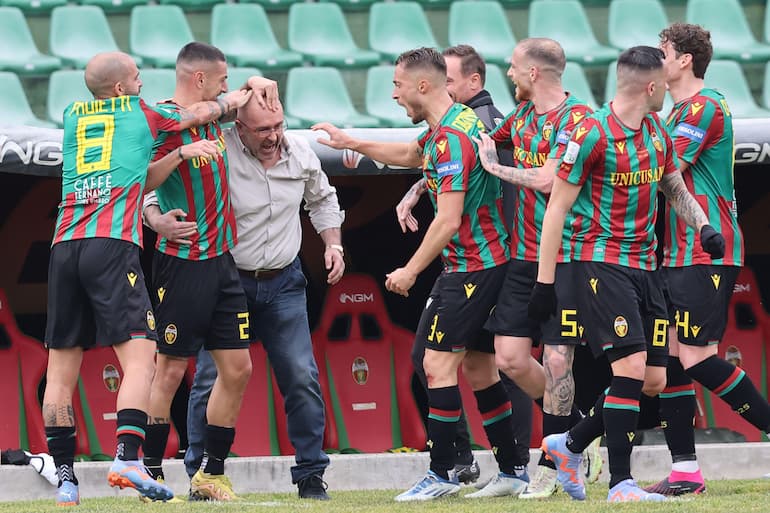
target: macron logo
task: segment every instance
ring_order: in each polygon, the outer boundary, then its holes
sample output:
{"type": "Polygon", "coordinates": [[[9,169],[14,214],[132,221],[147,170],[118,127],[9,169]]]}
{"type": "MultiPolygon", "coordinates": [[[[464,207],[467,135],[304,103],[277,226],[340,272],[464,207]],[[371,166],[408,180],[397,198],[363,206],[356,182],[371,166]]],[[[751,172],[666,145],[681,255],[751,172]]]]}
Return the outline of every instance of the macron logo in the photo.
{"type": "Polygon", "coordinates": [[[705,135],[705,131],[695,126],[685,123],[680,123],[676,128],[676,135],[683,136],[693,141],[702,142],[705,135]]]}

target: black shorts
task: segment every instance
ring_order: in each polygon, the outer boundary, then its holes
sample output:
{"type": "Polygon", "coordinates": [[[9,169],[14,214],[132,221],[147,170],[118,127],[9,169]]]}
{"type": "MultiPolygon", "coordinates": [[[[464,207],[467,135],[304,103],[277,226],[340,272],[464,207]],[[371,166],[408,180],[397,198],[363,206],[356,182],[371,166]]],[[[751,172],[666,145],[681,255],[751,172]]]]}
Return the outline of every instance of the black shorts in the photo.
{"type": "Polygon", "coordinates": [[[439,351],[458,352],[466,350],[474,350],[494,354],[494,335],[484,330],[484,326],[497,300],[506,266],[502,265],[494,268],[471,272],[441,273],[433,286],[417,328],[416,341],[425,345],[425,347],[439,351]]]}
{"type": "Polygon", "coordinates": [[[552,317],[542,325],[542,343],[546,345],[580,345],[583,340],[584,328],[578,316],[577,303],[574,281],[574,272],[571,263],[560,263],[556,265],[555,284],[555,290],[557,298],[557,309],[556,316],[552,317]]]}
{"type": "Polygon", "coordinates": [[[140,262],[140,248],[131,242],[107,238],[89,238],[56,243],[52,249],[49,263],[47,317],[45,343],[48,348],[59,349],[78,347],[109,346],[137,338],[156,340],[155,319],[151,306],[140,262]]]}
{"type": "Polygon", "coordinates": [[[158,351],[164,354],[178,356],[195,356],[202,346],[208,350],[248,348],[249,344],[249,318],[245,295],[235,263],[229,252],[211,259],[195,261],[175,257],[156,251],[153,260],[153,273],[151,295],[155,308],[159,332],[158,351]]]}
{"type": "Polygon", "coordinates": [[[596,357],[613,348],[626,352],[637,347],[641,350],[647,349],[647,366],[666,366],[668,361],[668,323],[660,274],[656,271],[648,271],[598,262],[577,261],[572,263],[579,309],[585,330],[585,339],[596,357]]]}
{"type": "Polygon", "coordinates": [[[735,266],[701,265],[684,267],[667,267],[661,269],[670,323],[676,328],[677,337],[680,342],[687,345],[702,346],[719,344],[726,328],[729,305],[740,268],[735,266]]]}
{"type": "Polygon", "coordinates": [[[537,263],[512,258],[505,267],[506,269],[496,306],[485,326],[487,330],[497,335],[531,338],[535,346],[540,337],[540,325],[528,317],[528,305],[537,276],[537,263]]]}

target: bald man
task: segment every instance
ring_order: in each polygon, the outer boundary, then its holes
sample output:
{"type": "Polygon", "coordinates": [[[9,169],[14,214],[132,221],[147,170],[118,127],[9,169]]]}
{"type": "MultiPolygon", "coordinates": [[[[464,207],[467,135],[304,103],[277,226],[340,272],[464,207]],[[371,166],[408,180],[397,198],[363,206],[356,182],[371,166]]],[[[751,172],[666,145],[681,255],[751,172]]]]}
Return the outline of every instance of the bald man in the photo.
{"type": "MultiPolygon", "coordinates": [[[[157,199],[146,199],[144,213],[147,224],[160,234],[153,257],[152,293],[159,330],[163,334],[158,343],[157,367],[151,390],[148,428],[144,445],[145,465],[157,480],[163,478],[162,461],[169,433],[171,402],[187,370],[188,358],[197,355],[201,347],[210,350],[218,371],[206,412],[205,455],[191,481],[191,495],[195,498],[224,501],[238,499],[224,473],[224,463],[235,437],[235,426],[245,388],[252,372],[249,352],[249,316],[237,269],[230,252],[238,239],[231,202],[224,140],[219,118],[161,138],[151,170],[172,174],[157,190],[157,199]],[[214,155],[190,157],[189,147],[207,140],[218,147],[214,155]]],[[[158,105],[159,109],[173,114],[199,101],[214,100],[227,90],[227,64],[224,54],[217,48],[204,43],[193,42],[184,46],[177,55],[176,86],[173,98],[158,105]]],[[[246,86],[261,91],[254,101],[276,108],[277,87],[274,81],[255,76],[249,78],[246,86]]]]}
{"type": "Polygon", "coordinates": [[[678,215],[689,226],[715,237],[700,240],[705,253],[719,259],[724,251],[724,238],[708,225],[708,217],[687,189],[678,166],[673,144],[657,113],[662,107],[667,84],[661,49],[639,45],[620,54],[617,66],[618,89],[614,99],[583,122],[574,131],[555,178],[542,229],[537,282],[531,296],[529,314],[545,321],[556,311],[555,270],[567,213],[571,210],[576,220],[571,225],[573,283],[588,345],[597,357],[604,354],[610,363],[612,376],[608,390],[598,398],[592,413],[566,432],[545,437],[542,447],[556,464],[558,478],[572,499],[585,500],[585,489],[580,473],[580,454],[591,441],[606,431],[610,476],[608,502],[663,501],[665,496],[638,488],[630,472],[630,457],[639,414],[639,401],[642,391],[651,396],[663,390],[668,356],[667,311],[656,261],[657,191],[662,191],[678,215]]]}
{"type": "Polygon", "coordinates": [[[440,254],[445,268],[436,281],[418,325],[417,342],[426,346],[423,364],[428,386],[428,432],[431,461],[427,474],[408,490],[396,497],[396,501],[423,501],[458,493],[461,488],[454,470],[456,455],[454,444],[461,407],[457,370],[462,365],[464,375],[474,392],[488,438],[499,466],[499,473],[487,486],[506,490],[508,495],[518,495],[530,481],[513,432],[511,404],[495,365],[492,335],[482,329],[496,301],[509,257],[507,234],[502,216],[502,196],[500,180],[482,169],[474,139],[484,129],[483,124],[471,109],[452,100],[447,90],[447,67],[443,56],[433,48],[420,48],[402,53],[395,63],[393,97],[406,111],[414,123],[427,122],[429,127],[418,139],[408,143],[386,143],[354,139],[341,130],[325,122],[312,127],[327,132],[331,138],[318,141],[337,149],[352,149],[378,161],[410,168],[422,168],[435,214],[422,242],[408,263],[387,275],[386,289],[406,297],[418,275],[440,254]]]}
{"type": "MultiPolygon", "coordinates": [[[[49,263],[48,313],[45,339],[49,355],[43,411],[49,450],[56,464],[59,479],[56,503],[67,507],[79,503],[78,481],[74,473],[75,433],[72,397],[78,378],[83,350],[97,345],[113,347],[124,373],[117,396],[117,451],[107,479],[112,486],[136,488],[144,497],[167,501],[174,496],[169,489],[148,476],[138,458],[138,451],[145,433],[151,381],[154,372],[155,320],[145,286],[139,256],[142,243],[142,230],[139,222],[143,190],[156,187],[168,173],[147,173],[154,139],[160,134],[171,133],[212,120],[244,104],[252,92],[237,91],[215,101],[199,102],[173,113],[148,107],[138,96],[142,85],[136,65],[131,57],[122,53],[104,53],[93,57],[86,67],[85,79],[95,99],[72,102],[64,112],[62,194],[49,263]]],[[[203,144],[194,149],[200,154],[216,153],[216,146],[203,144]]]]}

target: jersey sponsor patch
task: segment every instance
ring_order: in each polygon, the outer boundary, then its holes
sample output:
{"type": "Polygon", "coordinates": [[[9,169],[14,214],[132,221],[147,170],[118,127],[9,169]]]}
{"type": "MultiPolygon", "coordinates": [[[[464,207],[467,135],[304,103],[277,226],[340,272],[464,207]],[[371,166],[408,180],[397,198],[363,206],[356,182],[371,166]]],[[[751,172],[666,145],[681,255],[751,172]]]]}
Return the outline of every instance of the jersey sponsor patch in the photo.
{"type": "Polygon", "coordinates": [[[458,160],[451,161],[439,164],[436,169],[439,177],[450,176],[455,175],[462,172],[463,168],[462,162],[458,160]]]}
{"type": "Polygon", "coordinates": [[[571,135],[571,131],[565,130],[560,130],[557,135],[557,139],[556,139],[558,144],[567,144],[569,141],[571,135]]]}
{"type": "Polygon", "coordinates": [[[675,130],[675,134],[678,136],[682,136],[696,142],[702,142],[705,135],[705,131],[701,129],[696,126],[691,125],[687,123],[680,123],[675,130]]]}
{"type": "Polygon", "coordinates": [[[581,147],[581,145],[574,141],[570,141],[564,154],[563,162],[569,164],[574,164],[576,160],[578,154],[581,147]]]}

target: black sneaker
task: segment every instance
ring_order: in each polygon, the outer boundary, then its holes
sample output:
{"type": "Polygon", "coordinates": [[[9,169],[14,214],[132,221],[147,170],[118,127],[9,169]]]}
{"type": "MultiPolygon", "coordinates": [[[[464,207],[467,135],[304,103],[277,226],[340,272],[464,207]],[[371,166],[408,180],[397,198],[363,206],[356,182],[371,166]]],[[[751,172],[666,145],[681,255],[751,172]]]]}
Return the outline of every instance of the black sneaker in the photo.
{"type": "Polygon", "coordinates": [[[323,480],[320,474],[314,474],[300,480],[297,484],[299,497],[305,499],[326,500],[330,500],[330,497],[326,491],[328,487],[327,483],[323,480]]]}
{"type": "Polygon", "coordinates": [[[480,468],[478,463],[475,459],[469,464],[456,464],[451,472],[456,479],[460,482],[467,485],[476,482],[480,476],[480,468]]]}

